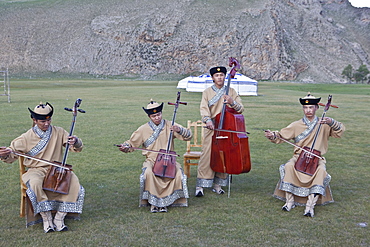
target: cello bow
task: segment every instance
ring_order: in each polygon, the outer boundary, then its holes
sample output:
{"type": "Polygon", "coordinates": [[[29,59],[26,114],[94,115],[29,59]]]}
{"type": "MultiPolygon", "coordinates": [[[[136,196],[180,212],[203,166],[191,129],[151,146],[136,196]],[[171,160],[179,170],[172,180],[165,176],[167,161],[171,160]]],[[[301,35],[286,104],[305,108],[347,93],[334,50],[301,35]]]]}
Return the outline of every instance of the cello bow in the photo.
{"type": "MultiPolygon", "coordinates": [[[[250,134],[249,132],[245,131],[236,131],[232,130],[220,129],[216,128],[212,130],[216,131],[225,132],[231,133],[242,134],[250,134]]],[[[207,126],[203,126],[203,128],[207,128],[207,126]]]]}

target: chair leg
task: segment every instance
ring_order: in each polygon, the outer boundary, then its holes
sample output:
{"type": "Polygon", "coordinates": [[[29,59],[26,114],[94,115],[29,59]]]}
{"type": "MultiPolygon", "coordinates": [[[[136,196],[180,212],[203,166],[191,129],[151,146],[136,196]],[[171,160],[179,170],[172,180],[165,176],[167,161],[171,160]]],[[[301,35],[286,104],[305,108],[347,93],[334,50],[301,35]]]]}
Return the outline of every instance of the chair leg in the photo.
{"type": "Polygon", "coordinates": [[[25,217],[25,206],[26,196],[23,194],[21,194],[21,198],[20,211],[20,217],[25,217]]]}
{"type": "Polygon", "coordinates": [[[190,166],[186,160],[184,163],[184,172],[185,174],[189,179],[190,175],[190,166]]]}

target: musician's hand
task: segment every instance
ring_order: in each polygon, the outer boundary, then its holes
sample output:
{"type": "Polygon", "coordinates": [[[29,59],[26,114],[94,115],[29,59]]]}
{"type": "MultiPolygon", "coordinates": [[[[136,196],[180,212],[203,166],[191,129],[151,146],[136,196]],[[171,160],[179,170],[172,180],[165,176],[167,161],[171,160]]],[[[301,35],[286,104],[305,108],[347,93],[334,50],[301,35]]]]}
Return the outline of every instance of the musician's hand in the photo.
{"type": "Polygon", "coordinates": [[[326,124],[330,125],[332,123],[333,119],[329,117],[324,117],[321,121],[320,123],[322,124],[326,124]]]}
{"type": "Polygon", "coordinates": [[[75,136],[69,136],[68,139],[68,144],[73,146],[77,141],[79,139],[75,136]]]}
{"type": "Polygon", "coordinates": [[[233,98],[229,95],[223,95],[224,101],[224,103],[226,103],[230,105],[232,105],[234,102],[233,98]]]}
{"type": "Polygon", "coordinates": [[[206,124],[206,128],[209,128],[207,129],[213,130],[214,128],[214,126],[213,121],[207,121],[206,124]]]}
{"type": "Polygon", "coordinates": [[[265,130],[264,134],[266,138],[268,138],[270,140],[274,139],[275,137],[274,133],[272,132],[268,129],[269,130],[265,130]]]}
{"type": "Polygon", "coordinates": [[[175,132],[179,133],[181,130],[181,128],[179,126],[175,125],[173,125],[173,127],[172,125],[170,129],[175,132]]]}
{"type": "Polygon", "coordinates": [[[123,152],[127,153],[133,150],[131,149],[129,144],[128,143],[124,143],[119,145],[119,150],[123,152]]]}
{"type": "Polygon", "coordinates": [[[0,147],[0,157],[6,157],[10,154],[12,150],[6,147],[0,147]]]}

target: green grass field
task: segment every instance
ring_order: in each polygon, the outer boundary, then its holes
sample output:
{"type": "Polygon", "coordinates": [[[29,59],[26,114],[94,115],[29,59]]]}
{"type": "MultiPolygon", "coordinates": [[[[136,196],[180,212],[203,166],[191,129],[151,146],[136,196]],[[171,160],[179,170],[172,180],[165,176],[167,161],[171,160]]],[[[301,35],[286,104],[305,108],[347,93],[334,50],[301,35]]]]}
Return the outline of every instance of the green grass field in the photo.
{"type": "MultiPolygon", "coordinates": [[[[146,105],[151,98],[160,102],[176,101],[176,81],[70,80],[11,80],[11,103],[7,103],[7,97],[0,97],[1,117],[0,146],[5,146],[32,126],[27,107],[33,108],[39,101],[50,102],[54,107],[53,124],[69,130],[73,114],[63,110],[64,106],[71,108],[78,97],[82,99],[81,108],[87,113],[78,115],[74,133],[83,139],[85,147],[82,153],[70,153],[68,163],[72,165],[86,191],[84,210],[80,221],[65,220],[71,231],[44,234],[41,224],[25,229],[25,219],[19,217],[20,190],[18,164],[0,164],[0,246],[370,246],[369,227],[360,227],[359,223],[370,223],[369,184],[370,178],[369,157],[369,121],[370,91],[368,85],[306,84],[261,82],[258,89],[259,96],[242,97],[246,109],[244,113],[249,139],[252,162],[252,169],[249,173],[233,176],[230,199],[225,195],[217,195],[207,190],[202,198],[194,197],[196,174],[196,168],[192,166],[188,186],[190,195],[188,208],[170,208],[168,213],[151,214],[148,208],[139,208],[139,177],[144,159],[139,151],[128,154],[120,152],[112,144],[121,143],[130,137],[131,133],[148,119],[141,107],[146,105]],[[338,109],[331,108],[326,114],[345,124],[347,130],[342,139],[330,139],[326,168],[332,177],[331,186],[335,203],[315,208],[315,218],[303,217],[303,207],[298,207],[289,212],[280,210],[283,203],[271,196],[279,177],[278,166],[287,161],[292,156],[292,147],[287,144],[274,145],[264,138],[263,129],[278,130],[303,116],[298,98],[306,95],[309,91],[325,103],[328,95],[333,94],[332,104],[339,105],[338,109]]],[[[200,120],[199,107],[201,94],[181,91],[181,101],[186,101],[189,105],[179,107],[176,122],[186,126],[186,120],[200,120]]],[[[163,113],[165,119],[172,120],[173,106],[165,105],[163,113]]],[[[185,150],[185,142],[176,141],[176,152],[182,154],[185,150]]],[[[322,115],[322,107],[317,114],[322,115]]]]}

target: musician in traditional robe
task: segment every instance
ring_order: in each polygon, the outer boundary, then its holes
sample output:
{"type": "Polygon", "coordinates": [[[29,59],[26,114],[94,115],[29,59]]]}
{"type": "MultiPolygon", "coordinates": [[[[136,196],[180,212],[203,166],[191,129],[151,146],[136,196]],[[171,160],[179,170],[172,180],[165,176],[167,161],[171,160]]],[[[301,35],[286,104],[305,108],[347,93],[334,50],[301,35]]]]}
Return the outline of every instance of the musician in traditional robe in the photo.
{"type": "Polygon", "coordinates": [[[237,93],[233,88],[229,88],[229,92],[226,96],[226,85],[224,84],[227,71],[225,67],[220,66],[211,68],[210,71],[214,84],[203,92],[200,107],[200,113],[203,121],[207,127],[204,132],[204,137],[202,150],[202,154],[198,163],[195,197],[200,197],[204,195],[203,187],[209,188],[213,187],[212,191],[218,194],[224,194],[224,191],[221,186],[227,186],[228,175],[224,173],[217,173],[212,170],[210,162],[211,157],[212,137],[215,129],[214,120],[217,114],[221,113],[224,103],[241,114],[244,110],[240,96],[237,93]]]}
{"type": "Polygon", "coordinates": [[[155,163],[158,153],[150,150],[158,151],[161,149],[166,150],[169,141],[171,141],[170,151],[173,151],[173,139],[177,138],[186,142],[192,138],[192,131],[176,123],[172,126],[172,122],[162,118],[163,103],[159,105],[156,101],[151,101],[144,110],[149,117],[149,121],[141,126],[131,135],[130,139],[120,145],[119,149],[124,152],[131,152],[135,150],[131,147],[146,149],[141,152],[146,158],[143,164],[142,172],[140,176],[140,196],[139,207],[150,206],[150,212],[154,213],[159,212],[167,212],[169,206],[188,206],[187,198],[189,198],[186,177],[180,164],[176,161],[176,174],[174,178],[156,176],[153,172],[153,167],[155,163]],[[169,140],[170,136],[171,130],[174,136],[169,140]]]}
{"type": "Polygon", "coordinates": [[[314,205],[324,205],[328,203],[334,202],[329,184],[331,177],[326,170],[326,158],[319,159],[317,170],[312,176],[296,170],[295,165],[302,150],[297,147],[312,147],[319,125],[321,124],[321,128],[318,134],[315,144],[313,148],[321,152],[321,156],[327,153],[329,137],[340,138],[345,130],[345,126],[341,123],[329,117],[320,118],[315,115],[318,108],[318,104],[321,98],[316,98],[308,92],[308,95],[299,99],[302,106],[304,115],[302,119],[294,122],[279,131],[265,131],[265,135],[272,143],[280,143],[284,141],[278,138],[278,136],[287,140],[292,140],[296,145],[293,157],[285,164],[281,165],[279,169],[280,175],[280,179],[275,189],[273,196],[286,202],[282,208],[285,211],[289,211],[297,205],[301,206],[305,206],[304,215],[310,217],[314,217],[314,205]]]}
{"type": "MultiPolygon", "coordinates": [[[[25,157],[24,164],[27,168],[27,172],[23,174],[22,179],[23,183],[27,186],[26,192],[31,204],[26,203],[27,207],[26,209],[27,225],[28,226],[43,222],[43,226],[45,233],[56,231],[65,231],[69,229],[64,223],[64,219],[68,213],[68,218],[78,219],[82,212],[85,190],[79,183],[77,176],[72,172],[69,194],[62,194],[43,190],[43,182],[50,165],[45,163],[25,157]],[[54,218],[52,212],[56,212],[54,218]]],[[[32,110],[28,107],[34,126],[25,133],[13,140],[8,148],[4,147],[0,147],[0,154],[1,160],[7,163],[12,163],[19,157],[13,153],[13,151],[26,154],[33,157],[53,162],[61,162],[63,155],[63,148],[68,143],[72,152],[80,152],[83,147],[82,140],[75,136],[69,136],[69,133],[61,127],[51,125],[52,117],[54,111],[52,105],[48,103],[44,104],[41,103],[32,110]]]]}

